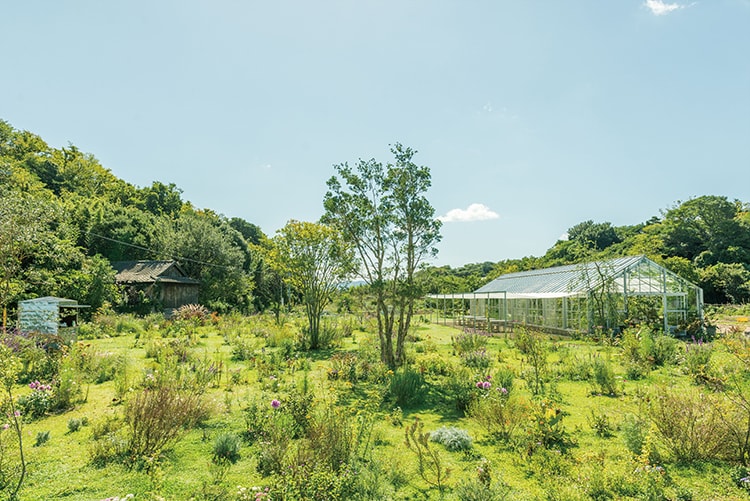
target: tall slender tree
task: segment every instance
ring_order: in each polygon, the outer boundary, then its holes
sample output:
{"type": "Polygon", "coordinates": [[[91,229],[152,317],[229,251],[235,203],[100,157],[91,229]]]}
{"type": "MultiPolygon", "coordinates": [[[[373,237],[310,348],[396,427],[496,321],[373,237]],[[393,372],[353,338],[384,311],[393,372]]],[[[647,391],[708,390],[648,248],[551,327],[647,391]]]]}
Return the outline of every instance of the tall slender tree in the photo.
{"type": "Polygon", "coordinates": [[[441,240],[440,231],[441,223],[434,216],[434,209],[425,195],[431,184],[430,168],[416,165],[412,160],[417,151],[397,143],[391,149],[395,162],[384,165],[374,160],[360,160],[354,169],[346,163],[334,166],[337,174],[328,180],[328,190],[324,199],[325,215],[323,220],[340,228],[345,238],[351,242],[359,256],[359,275],[370,287],[375,297],[381,360],[392,368],[405,363],[404,342],[409,331],[415,301],[422,294],[413,275],[427,259],[438,254],[435,245],[441,240]]]}

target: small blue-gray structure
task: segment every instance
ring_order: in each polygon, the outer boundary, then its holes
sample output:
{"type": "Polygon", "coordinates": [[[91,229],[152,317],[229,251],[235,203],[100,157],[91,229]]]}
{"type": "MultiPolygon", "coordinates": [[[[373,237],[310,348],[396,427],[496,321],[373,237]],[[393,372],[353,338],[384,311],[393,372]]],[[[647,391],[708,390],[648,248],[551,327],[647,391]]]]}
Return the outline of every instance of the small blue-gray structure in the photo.
{"type": "Polygon", "coordinates": [[[75,300],[51,296],[37,298],[20,301],[18,310],[19,330],[25,333],[36,333],[52,335],[59,335],[68,341],[75,338],[76,327],[78,323],[78,313],[81,308],[87,308],[87,305],[81,305],[75,300]]]}

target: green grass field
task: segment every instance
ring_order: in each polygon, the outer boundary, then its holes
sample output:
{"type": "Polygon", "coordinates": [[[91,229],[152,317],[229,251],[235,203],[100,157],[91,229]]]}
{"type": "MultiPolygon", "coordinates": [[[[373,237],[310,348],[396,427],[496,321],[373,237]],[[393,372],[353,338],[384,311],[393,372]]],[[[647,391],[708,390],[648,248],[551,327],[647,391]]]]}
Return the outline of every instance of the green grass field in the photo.
{"type": "MultiPolygon", "coordinates": [[[[96,338],[81,340],[75,351],[87,353],[75,379],[80,386],[70,409],[27,421],[22,425],[28,473],[18,498],[24,500],[99,500],[133,493],[135,500],[295,499],[281,488],[292,476],[263,466],[278,444],[287,444],[281,463],[298,465],[295,454],[322,462],[316,448],[328,448],[337,428],[349,430],[347,463],[357,499],[638,499],[747,500],[750,492],[739,479],[744,467],[724,455],[687,461],[676,459],[671,446],[654,422],[659,395],[724,395],[721,391],[696,383],[687,366],[684,342],[676,342],[674,355],[662,364],[649,366],[636,375],[624,346],[533,334],[544,362],[535,368],[532,354],[520,352],[517,332],[480,338],[485,353],[472,363],[459,356],[455,338],[463,332],[448,325],[420,324],[408,339],[410,367],[424,378],[424,385],[398,409],[392,374],[377,362],[377,336],[355,328],[332,349],[316,352],[295,351],[294,341],[297,331],[292,321],[281,329],[268,320],[231,318],[201,325],[180,326],[135,321],[133,330],[89,329],[96,338]],[[180,438],[152,457],[94,462],[94,430],[109,418],[123,416],[130,400],[144,388],[144,380],[180,366],[186,375],[201,363],[217,368],[201,395],[206,409],[205,418],[180,434],[180,438]],[[283,437],[248,438],[247,407],[256,402],[272,421],[287,412],[305,385],[314,397],[307,416],[300,418],[311,427],[298,438],[283,437]],[[405,432],[418,418],[427,433],[451,426],[469,433],[472,445],[453,451],[438,442],[427,442],[447,476],[438,482],[431,469],[435,464],[426,459],[424,476],[419,473],[418,454],[405,445],[405,432]],[[491,433],[481,420],[455,405],[460,394],[471,403],[493,398],[506,408],[497,380],[503,374],[512,376],[511,397],[520,410],[501,425],[514,428],[509,434],[491,433]],[[212,460],[216,438],[227,433],[241,437],[238,461],[221,465],[212,460]],[[628,448],[627,434],[635,417],[645,422],[646,443],[640,456],[628,448]],[[95,383],[91,366],[121,356],[124,361],[106,382],[95,383]],[[478,479],[478,468],[492,465],[489,485],[478,479]],[[88,421],[76,431],[68,430],[72,418],[88,421]],[[38,433],[49,432],[48,442],[34,446],[38,433]],[[475,388],[489,374],[490,389],[475,388]],[[256,494],[253,488],[268,489],[268,494],[256,494]],[[273,399],[280,401],[278,410],[270,407],[273,399]],[[606,395],[604,382],[615,390],[606,395]]],[[[735,359],[720,342],[714,342],[711,377],[727,376],[736,368],[735,359]]],[[[306,479],[332,488],[345,474],[340,470],[332,477],[306,479]]],[[[13,449],[4,447],[6,470],[15,464],[13,449]]],[[[25,384],[14,389],[16,399],[32,392],[25,384]]],[[[120,419],[115,434],[127,438],[127,426],[120,419]]],[[[315,499],[335,499],[322,492],[315,499]]],[[[696,427],[707,426],[698,415],[696,427]]]]}

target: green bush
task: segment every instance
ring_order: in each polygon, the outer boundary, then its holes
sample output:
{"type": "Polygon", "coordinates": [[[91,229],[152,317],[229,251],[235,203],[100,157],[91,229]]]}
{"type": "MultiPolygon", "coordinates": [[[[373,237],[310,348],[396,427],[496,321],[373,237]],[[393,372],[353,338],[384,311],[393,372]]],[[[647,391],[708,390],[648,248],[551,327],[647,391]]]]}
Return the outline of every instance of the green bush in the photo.
{"type": "Polygon", "coordinates": [[[727,410],[718,396],[690,391],[677,392],[660,389],[649,399],[648,412],[650,420],[657,432],[659,443],[675,461],[687,463],[701,461],[732,459],[736,457],[736,450],[725,421],[727,410]]]}
{"type": "Polygon", "coordinates": [[[655,332],[646,326],[635,327],[624,330],[621,342],[623,353],[627,365],[638,367],[641,372],[649,370],[654,367],[675,363],[677,353],[678,341],[673,337],[655,332]]]}
{"type": "Polygon", "coordinates": [[[633,414],[627,414],[624,418],[620,426],[623,440],[628,450],[635,456],[639,456],[643,453],[643,449],[645,444],[650,425],[648,421],[633,414]]]}
{"type": "Polygon", "coordinates": [[[486,350],[488,342],[487,336],[479,333],[469,331],[465,331],[451,338],[453,350],[456,355],[460,356],[466,353],[486,350]]]}
{"type": "Polygon", "coordinates": [[[433,376],[446,376],[452,373],[454,370],[453,364],[443,356],[438,353],[433,352],[418,356],[415,360],[415,364],[421,373],[433,376]]]}
{"type": "Polygon", "coordinates": [[[50,431],[39,431],[41,432],[37,432],[35,440],[34,447],[39,447],[43,445],[49,441],[50,435],[50,431]]]}
{"type": "Polygon", "coordinates": [[[32,388],[31,392],[18,398],[17,403],[18,409],[26,420],[38,419],[44,416],[52,408],[53,400],[51,386],[43,384],[38,381],[34,381],[28,385],[32,388]]]}
{"type": "Polygon", "coordinates": [[[618,382],[611,363],[601,357],[595,357],[592,361],[592,384],[594,387],[594,393],[610,396],[617,396],[619,393],[618,382]]]}
{"type": "Polygon", "coordinates": [[[228,462],[234,464],[240,459],[240,439],[236,434],[230,433],[222,433],[216,437],[213,447],[212,461],[215,463],[228,462]]]}
{"type": "Polygon", "coordinates": [[[524,442],[520,445],[530,457],[537,449],[553,449],[564,452],[574,444],[563,424],[564,412],[555,404],[548,400],[539,400],[531,409],[531,414],[532,418],[526,424],[526,434],[524,442]]]}
{"type": "Polygon", "coordinates": [[[591,408],[590,414],[587,419],[590,426],[597,436],[603,438],[607,438],[613,436],[613,427],[608,415],[603,412],[598,412],[591,408]]]}
{"type": "Polygon", "coordinates": [[[483,459],[478,466],[476,478],[464,479],[457,484],[454,489],[454,494],[459,501],[501,501],[509,498],[512,491],[510,487],[501,480],[493,482],[492,475],[492,469],[489,461],[483,459]]]}
{"type": "Polygon", "coordinates": [[[475,384],[472,380],[472,375],[467,369],[462,369],[456,371],[447,377],[443,384],[443,390],[455,409],[463,414],[467,412],[473,401],[478,397],[475,384]]]}
{"type": "Polygon", "coordinates": [[[70,418],[67,423],[67,427],[69,432],[72,433],[79,431],[83,423],[81,419],[75,418],[70,418]]]}
{"type": "Polygon", "coordinates": [[[713,354],[713,346],[709,343],[705,343],[701,341],[686,344],[685,349],[685,367],[688,373],[696,384],[700,384],[710,380],[711,359],[713,354]]]}
{"type": "Polygon", "coordinates": [[[501,394],[508,397],[511,393],[516,374],[513,368],[509,366],[505,366],[498,369],[492,377],[494,388],[501,394]]]}
{"type": "Polygon", "coordinates": [[[468,413],[479,425],[483,427],[487,434],[494,439],[509,442],[513,440],[517,432],[529,421],[531,414],[531,409],[526,401],[514,396],[505,397],[496,394],[486,398],[480,398],[473,401],[469,406],[468,413]]]}
{"type": "Polygon", "coordinates": [[[263,425],[263,429],[256,443],[257,449],[257,461],[256,468],[259,473],[264,476],[283,473],[287,455],[292,439],[293,420],[291,416],[282,412],[275,411],[263,425]]]}
{"type": "Polygon", "coordinates": [[[483,348],[478,350],[463,352],[460,356],[462,364],[470,368],[480,371],[485,371],[492,365],[492,360],[486,349],[483,348]]]}
{"type": "Polygon", "coordinates": [[[567,359],[561,360],[560,369],[557,370],[560,376],[571,381],[590,381],[593,377],[593,357],[591,355],[583,357],[572,357],[572,359],[567,359]]]}
{"type": "Polygon", "coordinates": [[[124,431],[121,417],[115,414],[107,415],[102,419],[93,423],[91,429],[91,438],[92,442],[89,447],[89,456],[93,465],[101,467],[111,462],[120,461],[124,459],[127,453],[127,441],[124,436],[124,431]]]}
{"type": "Polygon", "coordinates": [[[389,390],[389,395],[394,401],[396,405],[402,408],[407,408],[411,405],[421,403],[423,397],[424,383],[424,377],[418,372],[410,367],[405,367],[394,372],[390,379],[389,390]]]}

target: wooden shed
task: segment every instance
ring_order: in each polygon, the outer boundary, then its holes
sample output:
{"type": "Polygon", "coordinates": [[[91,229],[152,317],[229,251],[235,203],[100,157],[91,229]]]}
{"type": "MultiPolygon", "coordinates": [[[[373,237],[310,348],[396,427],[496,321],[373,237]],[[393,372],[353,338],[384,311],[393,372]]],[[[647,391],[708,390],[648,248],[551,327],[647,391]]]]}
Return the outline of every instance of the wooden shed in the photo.
{"type": "Polygon", "coordinates": [[[161,308],[171,310],[187,304],[197,303],[199,298],[200,282],[195,279],[188,277],[176,261],[172,260],[163,261],[125,261],[112,263],[112,267],[116,270],[115,282],[123,287],[126,304],[134,306],[145,300],[149,300],[161,308]]]}

